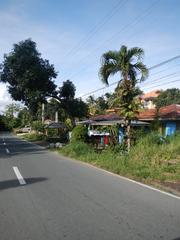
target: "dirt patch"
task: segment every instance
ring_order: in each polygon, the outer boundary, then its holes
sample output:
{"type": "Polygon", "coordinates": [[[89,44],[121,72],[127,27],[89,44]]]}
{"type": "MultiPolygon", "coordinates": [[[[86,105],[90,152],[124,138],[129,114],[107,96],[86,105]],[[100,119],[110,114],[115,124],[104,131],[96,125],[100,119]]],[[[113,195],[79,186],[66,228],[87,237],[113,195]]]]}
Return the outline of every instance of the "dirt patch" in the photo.
{"type": "Polygon", "coordinates": [[[171,188],[179,192],[180,194],[180,182],[166,182],[162,184],[165,186],[171,188]]]}

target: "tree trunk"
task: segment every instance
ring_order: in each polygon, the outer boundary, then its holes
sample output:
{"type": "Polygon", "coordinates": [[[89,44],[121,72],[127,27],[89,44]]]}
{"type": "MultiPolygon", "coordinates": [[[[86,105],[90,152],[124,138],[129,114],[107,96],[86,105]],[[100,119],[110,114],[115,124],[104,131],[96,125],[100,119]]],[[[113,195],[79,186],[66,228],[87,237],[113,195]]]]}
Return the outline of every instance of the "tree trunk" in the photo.
{"type": "Polygon", "coordinates": [[[45,116],[44,118],[44,113],[45,107],[44,103],[42,103],[42,124],[44,124],[45,116]]]}
{"type": "Polygon", "coordinates": [[[130,128],[131,130],[130,120],[127,120],[126,123],[126,129],[127,143],[127,147],[128,153],[130,151],[131,143],[131,137],[130,128]]]}

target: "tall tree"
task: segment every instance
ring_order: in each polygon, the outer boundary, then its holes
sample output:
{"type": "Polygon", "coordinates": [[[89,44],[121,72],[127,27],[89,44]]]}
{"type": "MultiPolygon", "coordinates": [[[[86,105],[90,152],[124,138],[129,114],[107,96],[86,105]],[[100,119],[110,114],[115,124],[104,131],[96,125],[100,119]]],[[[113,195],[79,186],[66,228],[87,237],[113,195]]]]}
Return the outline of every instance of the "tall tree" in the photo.
{"type": "Polygon", "coordinates": [[[4,116],[5,118],[3,119],[7,119],[5,121],[7,128],[11,130],[12,129],[19,126],[20,124],[20,122],[18,118],[17,117],[18,114],[21,110],[21,108],[19,104],[12,103],[12,104],[7,105],[5,109],[4,116]]]}
{"type": "Polygon", "coordinates": [[[128,152],[130,148],[130,131],[131,121],[136,118],[137,110],[138,112],[139,103],[136,97],[137,90],[136,86],[138,82],[144,81],[148,75],[148,70],[142,62],[142,58],[144,55],[143,49],[136,47],[129,49],[123,45],[119,51],[109,51],[103,54],[102,59],[102,63],[99,74],[102,82],[108,85],[109,84],[108,80],[110,76],[112,76],[117,73],[121,74],[120,75],[120,79],[118,85],[117,91],[118,95],[117,103],[120,108],[120,116],[124,115],[125,127],[127,140],[128,152]]]}
{"type": "Polygon", "coordinates": [[[18,116],[19,122],[21,127],[24,127],[26,125],[30,125],[32,121],[32,119],[29,109],[28,109],[25,107],[18,112],[18,116]]]}
{"type": "Polygon", "coordinates": [[[11,96],[14,100],[18,100],[23,102],[27,106],[35,112],[36,112],[38,102],[42,102],[45,101],[46,97],[55,95],[56,86],[53,80],[57,75],[53,65],[50,64],[48,60],[42,58],[36,47],[36,43],[31,40],[32,39],[28,39],[20,42],[18,44],[14,44],[13,49],[9,54],[4,55],[3,69],[1,77],[1,81],[8,84],[8,90],[11,96]]]}
{"type": "Polygon", "coordinates": [[[180,104],[180,89],[176,88],[170,88],[172,89],[168,89],[164,91],[161,91],[160,95],[156,98],[153,100],[155,101],[153,101],[158,109],[164,106],[166,106],[172,104],[180,104]]]}
{"type": "Polygon", "coordinates": [[[58,97],[60,100],[60,104],[61,108],[63,108],[66,113],[66,116],[71,119],[72,122],[74,122],[74,119],[77,118],[81,118],[86,116],[87,114],[87,105],[79,98],[75,98],[75,94],[76,88],[74,84],[69,80],[65,81],[64,80],[62,87],[59,88],[59,92],[58,97]]]}
{"type": "Polygon", "coordinates": [[[13,103],[10,104],[5,107],[5,115],[10,118],[16,117],[16,115],[20,112],[21,108],[19,104],[13,103]]]}
{"type": "Polygon", "coordinates": [[[64,121],[68,118],[71,119],[72,123],[74,123],[75,118],[79,118],[86,117],[87,115],[88,109],[86,103],[84,102],[79,98],[75,98],[75,94],[76,88],[72,81],[68,80],[63,82],[62,86],[56,91],[56,96],[47,103],[46,106],[45,113],[46,117],[51,118],[49,119],[54,119],[55,113],[58,110],[59,118],[64,121]]]}

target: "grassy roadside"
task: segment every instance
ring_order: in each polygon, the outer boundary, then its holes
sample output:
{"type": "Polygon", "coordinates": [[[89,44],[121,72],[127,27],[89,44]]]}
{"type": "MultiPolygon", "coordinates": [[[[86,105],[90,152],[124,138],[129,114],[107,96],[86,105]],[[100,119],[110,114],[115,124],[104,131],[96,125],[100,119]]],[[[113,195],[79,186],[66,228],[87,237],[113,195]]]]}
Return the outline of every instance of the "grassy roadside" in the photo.
{"type": "Polygon", "coordinates": [[[27,133],[25,134],[17,134],[17,136],[28,141],[32,142],[41,141],[45,141],[46,139],[46,137],[42,134],[31,133],[27,133]]]}
{"type": "Polygon", "coordinates": [[[112,172],[118,174],[132,178],[136,180],[141,181],[148,183],[157,182],[176,182],[180,183],[180,135],[174,136],[168,139],[167,143],[160,143],[156,136],[150,134],[145,137],[140,139],[136,145],[132,148],[129,154],[122,153],[119,149],[107,149],[99,153],[94,150],[92,146],[81,142],[71,143],[62,148],[58,150],[62,155],[77,159],[97,166],[112,172]]]}

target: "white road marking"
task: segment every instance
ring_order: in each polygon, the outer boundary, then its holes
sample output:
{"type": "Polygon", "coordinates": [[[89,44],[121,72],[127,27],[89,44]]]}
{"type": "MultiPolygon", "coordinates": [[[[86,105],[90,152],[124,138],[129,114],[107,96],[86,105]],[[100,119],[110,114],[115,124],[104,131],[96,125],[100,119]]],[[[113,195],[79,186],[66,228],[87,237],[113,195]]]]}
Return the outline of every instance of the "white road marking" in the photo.
{"type": "Polygon", "coordinates": [[[14,166],[13,169],[17,177],[20,184],[21,185],[25,185],[26,183],[26,182],[20,172],[18,168],[19,167],[14,166]]]}
{"type": "Polygon", "coordinates": [[[6,145],[5,141],[3,144],[6,145]]]}
{"type": "Polygon", "coordinates": [[[6,148],[6,153],[9,154],[10,152],[8,148],[6,148]]]}
{"type": "MultiPolygon", "coordinates": [[[[75,161],[77,162],[84,165],[91,167],[106,173],[110,175],[114,175],[112,176],[117,177],[119,178],[130,182],[145,188],[149,189],[153,191],[155,191],[173,198],[180,200],[180,196],[174,195],[176,194],[169,193],[164,191],[151,186],[145,184],[128,178],[114,173],[110,172],[106,170],[92,165],[88,163],[77,160],[75,161]]],[[[69,160],[71,160],[66,157],[65,158],[69,160]]]]}

